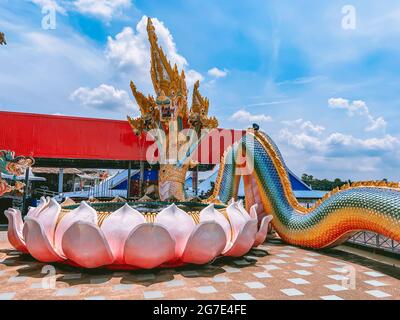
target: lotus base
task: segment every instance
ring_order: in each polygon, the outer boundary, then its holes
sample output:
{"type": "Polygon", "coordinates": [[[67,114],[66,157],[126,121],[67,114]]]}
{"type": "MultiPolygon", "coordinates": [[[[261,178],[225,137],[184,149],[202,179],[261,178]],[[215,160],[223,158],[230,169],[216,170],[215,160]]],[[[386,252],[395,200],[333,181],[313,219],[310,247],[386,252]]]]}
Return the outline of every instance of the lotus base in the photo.
{"type": "Polygon", "coordinates": [[[9,221],[8,234],[9,241],[17,250],[28,253],[41,262],[59,262],[86,268],[94,268],[103,267],[115,270],[165,268],[181,266],[187,264],[205,265],[220,256],[238,257],[245,254],[253,247],[265,241],[271,216],[265,216],[258,222],[255,205],[248,213],[244,208],[242,202],[232,202],[227,206],[187,202],[179,203],[147,202],[86,202],[70,205],[59,205],[55,199],[41,198],[38,206],[30,209],[26,217],[22,219],[20,211],[16,209],[9,209],[5,213],[9,221]]]}

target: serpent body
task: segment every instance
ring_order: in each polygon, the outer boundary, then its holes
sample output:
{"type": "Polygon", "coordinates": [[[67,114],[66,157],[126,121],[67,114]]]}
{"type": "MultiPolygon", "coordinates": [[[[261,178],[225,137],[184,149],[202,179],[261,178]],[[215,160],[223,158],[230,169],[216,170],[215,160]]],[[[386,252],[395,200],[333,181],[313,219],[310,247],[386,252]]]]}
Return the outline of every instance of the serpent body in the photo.
{"type": "Polygon", "coordinates": [[[230,199],[236,197],[240,178],[244,179],[247,210],[257,202],[259,218],[270,213],[273,217],[272,224],[279,235],[286,243],[306,247],[319,249],[337,245],[345,241],[357,231],[366,230],[378,233],[400,242],[400,191],[399,184],[379,182],[380,183],[367,182],[344,186],[341,190],[337,189],[328,194],[312,208],[308,209],[300,205],[294,196],[289,179],[288,170],[276,145],[268,135],[259,131],[250,130],[226,152],[222,160],[213,196],[208,201],[227,203],[230,199]],[[246,173],[240,172],[240,157],[244,158],[247,167],[251,164],[253,168],[246,173]]]}

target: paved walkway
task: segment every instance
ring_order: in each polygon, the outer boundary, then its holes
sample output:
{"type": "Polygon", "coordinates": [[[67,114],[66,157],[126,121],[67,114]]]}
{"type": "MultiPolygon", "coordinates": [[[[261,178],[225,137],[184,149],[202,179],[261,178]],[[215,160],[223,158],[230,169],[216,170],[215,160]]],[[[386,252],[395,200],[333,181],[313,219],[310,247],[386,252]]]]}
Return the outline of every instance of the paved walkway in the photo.
{"type": "Polygon", "coordinates": [[[0,232],[0,299],[241,299],[395,299],[400,300],[400,269],[337,250],[329,250],[322,252],[309,251],[289,246],[278,242],[274,243],[269,242],[239,259],[218,259],[213,264],[205,266],[188,266],[180,268],[145,271],[131,271],[85,270],[61,264],[47,265],[36,261],[28,255],[21,255],[10,247],[5,232],[0,232]]]}

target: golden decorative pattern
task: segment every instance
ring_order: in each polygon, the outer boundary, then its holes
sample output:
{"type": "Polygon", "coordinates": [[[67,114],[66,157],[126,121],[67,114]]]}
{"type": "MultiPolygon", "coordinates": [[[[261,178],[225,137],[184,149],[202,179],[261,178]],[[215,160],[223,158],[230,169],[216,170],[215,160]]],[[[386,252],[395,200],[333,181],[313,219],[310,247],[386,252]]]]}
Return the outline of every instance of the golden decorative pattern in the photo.
{"type": "Polygon", "coordinates": [[[184,69],[180,73],[176,64],[172,67],[163,50],[158,44],[158,40],[153,23],[149,17],[147,27],[148,38],[150,43],[151,65],[150,73],[156,97],[155,98],[150,95],[146,96],[139,92],[133,82],[130,84],[133,95],[141,111],[141,116],[137,118],[132,118],[128,116],[128,120],[135,134],[140,134],[144,131],[159,127],[159,123],[167,123],[171,120],[176,120],[179,116],[183,121],[183,126],[189,125],[197,130],[204,128],[212,129],[218,127],[218,120],[214,117],[208,117],[209,104],[209,100],[201,95],[199,91],[199,81],[194,84],[192,106],[190,112],[188,112],[188,93],[184,69]]]}
{"type": "Polygon", "coordinates": [[[162,165],[160,166],[159,175],[159,182],[162,183],[168,181],[172,181],[184,184],[186,179],[186,174],[188,169],[188,165],[183,165],[182,167],[178,167],[174,165],[162,165]]]}

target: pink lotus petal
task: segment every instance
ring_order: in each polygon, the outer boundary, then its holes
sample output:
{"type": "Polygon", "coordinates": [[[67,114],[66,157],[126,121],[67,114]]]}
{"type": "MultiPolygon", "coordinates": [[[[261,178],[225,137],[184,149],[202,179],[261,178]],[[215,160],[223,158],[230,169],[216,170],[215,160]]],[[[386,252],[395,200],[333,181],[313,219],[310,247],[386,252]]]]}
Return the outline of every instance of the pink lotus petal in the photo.
{"type": "Polygon", "coordinates": [[[137,226],[130,234],[125,244],[124,255],[125,263],[141,268],[149,269],[154,268],[166,262],[173,260],[175,257],[175,242],[172,236],[164,226],[154,223],[145,223],[137,226]]]}
{"type": "Polygon", "coordinates": [[[71,211],[64,216],[58,224],[55,231],[55,236],[54,245],[56,250],[62,255],[64,255],[62,248],[62,238],[65,232],[74,222],[79,221],[84,221],[92,223],[97,225],[98,220],[96,211],[85,202],[82,202],[79,207],[71,211]]]}
{"type": "Polygon", "coordinates": [[[269,216],[265,216],[262,220],[259,231],[257,232],[255,241],[253,245],[253,247],[256,247],[263,243],[264,243],[265,240],[267,236],[269,224],[273,217],[272,215],[267,215],[269,216]]]}
{"type": "Polygon", "coordinates": [[[251,220],[247,222],[235,241],[232,245],[228,251],[223,253],[224,256],[229,256],[238,257],[242,256],[248,252],[252,247],[254,243],[257,231],[257,220],[251,220]]]}
{"type": "Polygon", "coordinates": [[[53,248],[47,236],[42,224],[35,219],[37,218],[25,217],[25,223],[23,229],[23,233],[27,248],[30,254],[35,258],[40,261],[45,262],[55,262],[64,260],[53,248]]]}
{"type": "Polygon", "coordinates": [[[144,215],[132,208],[127,204],[125,205],[113,213],[108,217],[104,221],[101,226],[101,230],[103,231],[104,235],[107,240],[114,257],[115,257],[115,264],[123,264],[124,249],[125,243],[131,231],[138,225],[146,222],[144,215]]]}
{"type": "Polygon", "coordinates": [[[28,251],[26,247],[25,242],[23,239],[23,223],[21,215],[21,213],[19,210],[11,208],[7,210],[6,209],[5,214],[8,219],[8,239],[10,243],[16,250],[27,253],[28,251]]]}
{"type": "Polygon", "coordinates": [[[210,221],[214,221],[220,225],[223,229],[226,237],[226,245],[228,245],[231,240],[231,226],[229,222],[226,218],[222,213],[215,209],[214,204],[210,204],[210,205],[203,209],[200,213],[200,223],[203,222],[210,221]]]}
{"type": "Polygon", "coordinates": [[[221,254],[226,244],[226,236],[224,231],[220,224],[215,222],[210,221],[199,224],[193,232],[188,241],[184,252],[182,256],[182,261],[187,263],[200,264],[205,264],[209,262],[221,254]]]}
{"type": "Polygon", "coordinates": [[[37,222],[41,224],[46,235],[50,243],[53,243],[56,224],[59,216],[59,214],[61,211],[61,206],[53,199],[51,199],[49,203],[45,208],[40,211],[37,212],[35,218],[37,222]]]}
{"type": "Polygon", "coordinates": [[[106,265],[112,264],[114,260],[112,253],[106,239],[98,226],[92,223],[84,221],[76,221],[66,230],[62,238],[62,249],[67,258],[81,266],[87,268],[94,268],[106,265]]]}
{"type": "Polygon", "coordinates": [[[254,219],[258,221],[258,217],[257,212],[258,204],[254,204],[250,209],[250,215],[249,215],[251,219],[254,219]]]}
{"type": "Polygon", "coordinates": [[[46,208],[50,201],[50,198],[41,197],[39,203],[37,207],[31,207],[28,212],[27,215],[27,217],[37,217],[38,214],[45,208],[46,208]]]}
{"type": "Polygon", "coordinates": [[[252,217],[251,218],[249,214],[246,210],[243,205],[243,200],[239,200],[236,204],[237,209],[239,210],[246,222],[250,220],[252,217]]]}
{"type": "Polygon", "coordinates": [[[195,223],[191,217],[184,211],[180,209],[174,204],[173,204],[161,211],[157,216],[155,222],[160,224],[164,226],[172,236],[175,241],[175,254],[176,258],[180,258],[186,246],[187,241],[195,227],[195,223]]]}
{"type": "Polygon", "coordinates": [[[231,241],[231,243],[234,243],[242,230],[246,222],[246,220],[243,216],[243,215],[237,207],[235,203],[231,203],[226,209],[227,214],[229,218],[232,232],[231,241]]]}

